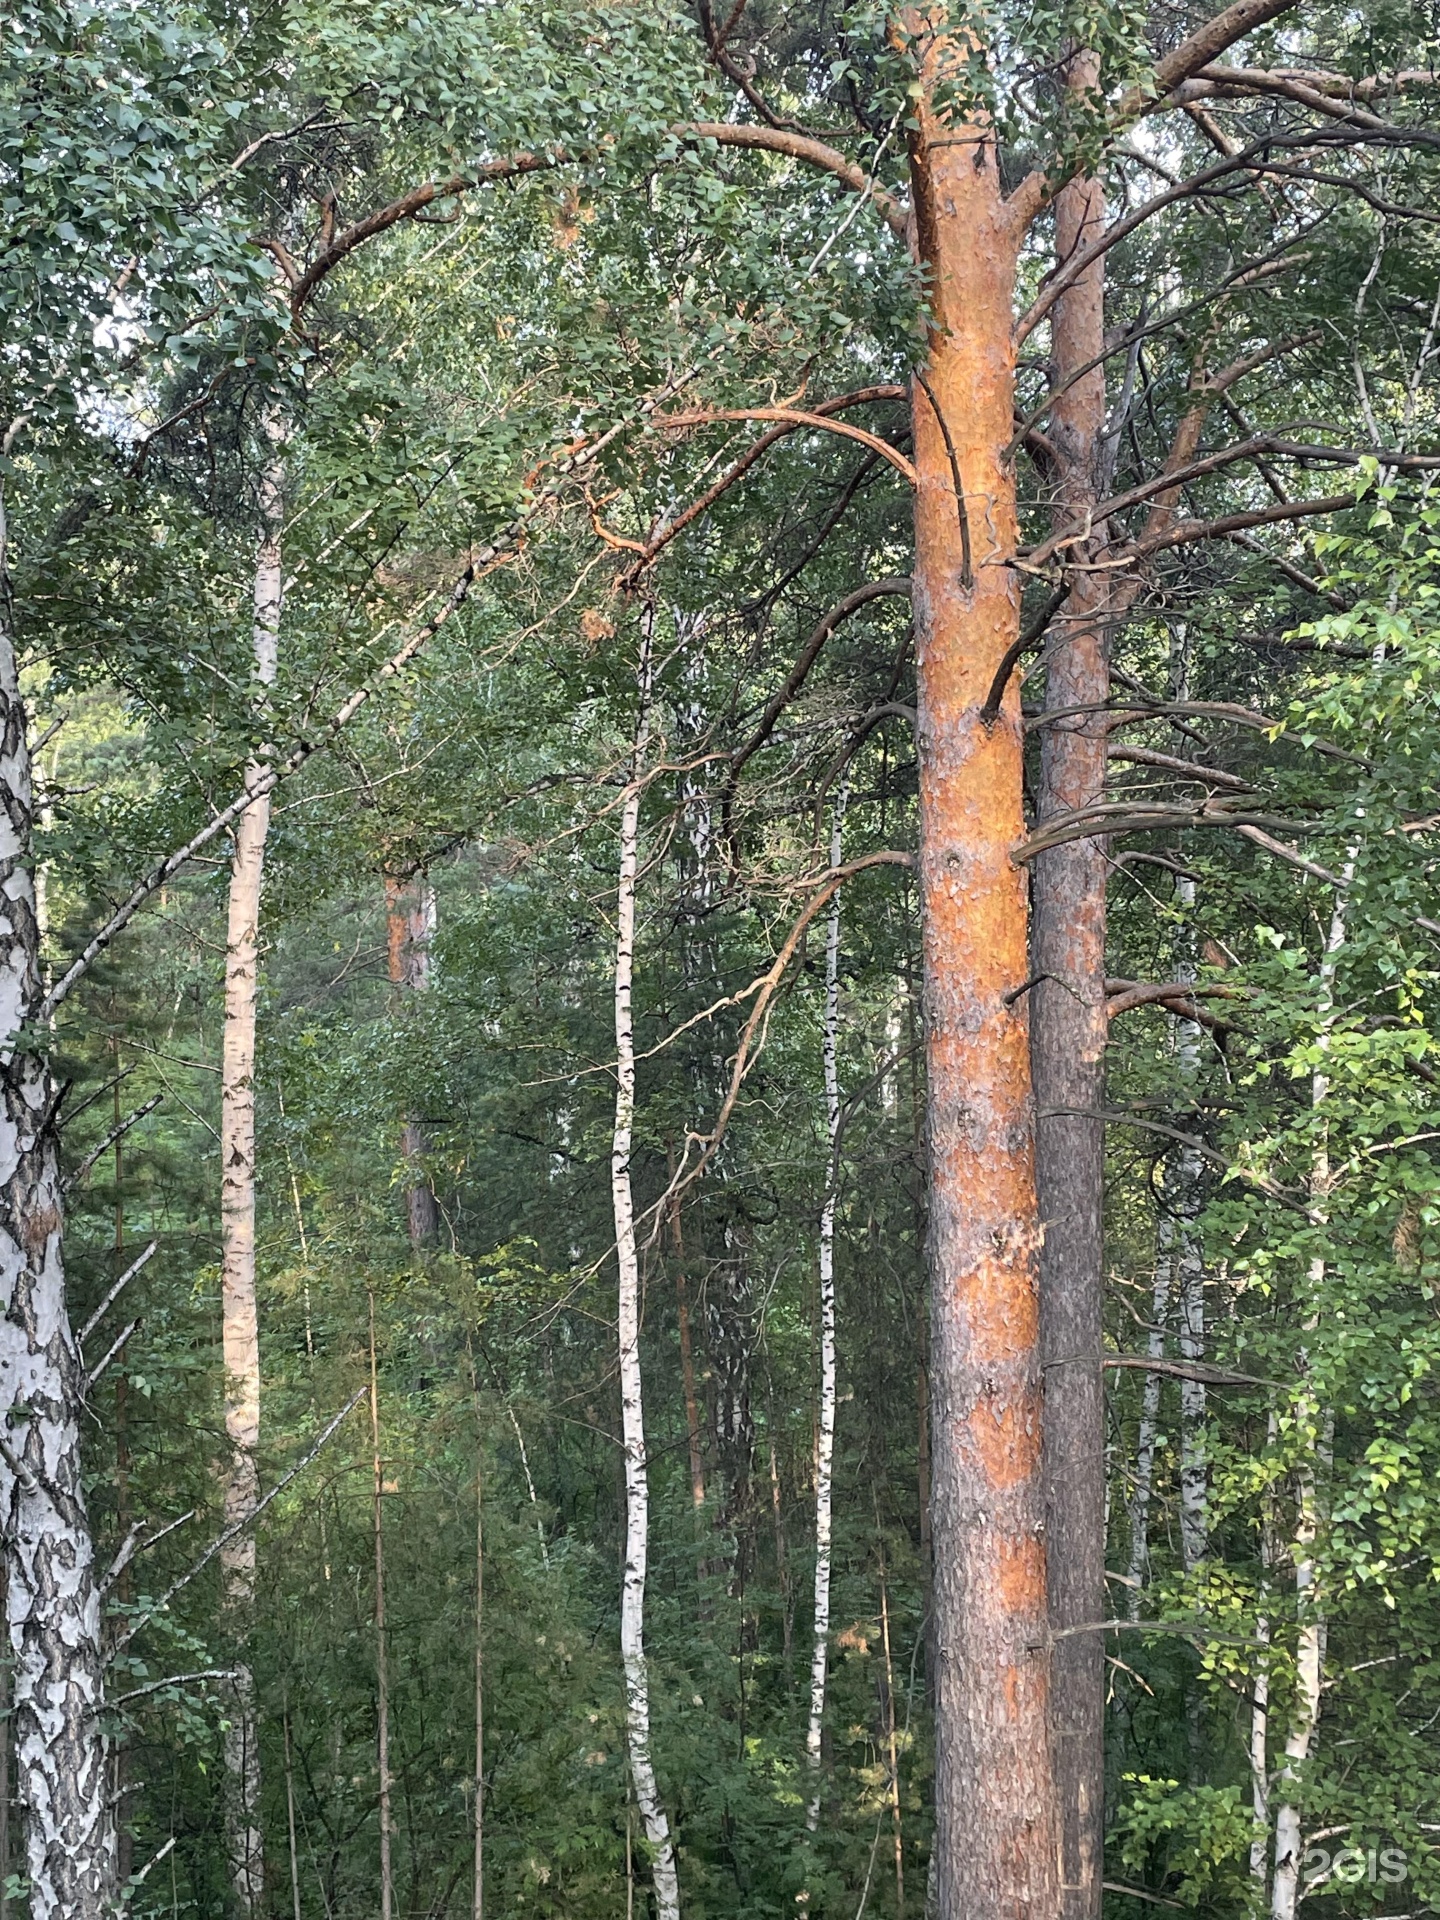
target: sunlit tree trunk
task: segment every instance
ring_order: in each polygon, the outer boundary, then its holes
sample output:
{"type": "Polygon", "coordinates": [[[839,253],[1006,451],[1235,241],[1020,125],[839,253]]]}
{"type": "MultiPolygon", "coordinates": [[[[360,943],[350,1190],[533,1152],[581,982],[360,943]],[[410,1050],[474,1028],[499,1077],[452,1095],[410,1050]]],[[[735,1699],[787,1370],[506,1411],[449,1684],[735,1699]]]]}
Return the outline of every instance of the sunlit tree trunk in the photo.
{"type": "MultiPolygon", "coordinates": [[[[821,1793],[819,1776],[826,1692],[831,1580],[833,1469],[836,1404],[836,1311],[834,1265],[834,1236],[840,1114],[838,1070],[840,893],[835,891],[828,915],[825,955],[825,998],[822,1029],[822,1055],[826,1121],[825,1189],[819,1224],[820,1391],[815,1493],[816,1543],[810,1708],[806,1747],[807,1763],[814,1777],[806,1824],[812,1833],[818,1825],[821,1793]]],[[[842,780],[834,803],[830,847],[830,867],[840,866],[847,787],[842,780]]]]}
{"type": "Polygon", "coordinates": [[[641,795],[640,774],[648,728],[651,664],[650,614],[647,609],[640,667],[640,707],[631,777],[622,797],[614,984],[617,1090],[611,1161],[613,1206],[618,1272],[618,1345],[625,1483],[626,1539],[621,1601],[621,1647],[625,1681],[628,1756],[634,1791],[651,1852],[658,1920],[679,1920],[679,1895],[673,1843],[655,1775],[650,1742],[650,1698],[644,1642],[644,1610],[648,1552],[648,1482],[639,1345],[640,1282],[630,1165],[635,1104],[635,1057],[632,1013],[638,832],[641,795]]]}
{"type": "Polygon", "coordinates": [[[58,1094],[43,1050],[16,1044],[43,994],[34,876],[32,769],[11,617],[3,500],[0,496],[0,892],[5,904],[0,920],[0,1522],[12,1688],[15,1789],[23,1810],[31,1920],[100,1920],[111,1912],[115,1889],[115,1833],[102,1722],[103,1678],[99,1596],[79,1444],[86,1375],[68,1315],[62,1245],[63,1214],[54,1117],[58,1094]]]}
{"type": "MultiPolygon", "coordinates": [[[[260,905],[270,806],[268,794],[251,803],[236,824],[228,904],[221,1101],[222,1342],[225,1379],[224,1413],[229,1452],[223,1482],[226,1527],[246,1521],[260,1498],[256,1454],[260,1437],[260,1371],[255,1246],[255,1077],[260,905]]],[[[242,1920],[259,1915],[264,1899],[264,1854],[260,1815],[260,1759],[253,1683],[248,1656],[236,1658],[235,1695],[225,1739],[227,1841],[232,1891],[242,1920]]],[[[261,478],[259,504],[261,529],[255,569],[253,605],[254,683],[263,691],[275,685],[282,593],[283,468],[280,458],[281,425],[273,418],[266,423],[271,455],[261,478]]],[[[246,1526],[221,1552],[224,1602],[232,1633],[242,1648],[251,1630],[256,1574],[256,1544],[253,1531],[246,1526]]],[[[254,762],[247,769],[247,781],[260,771],[254,762]]]]}
{"type": "Polygon", "coordinates": [[[916,471],[914,601],[916,633],[921,886],[929,1105],[932,1443],[935,1630],[937,1899],[941,1920],[1037,1920],[1058,1910],[1056,1805],[1051,1757],[1037,1273],[1039,1244],[1025,986],[1028,975],[1026,883],[1012,855],[1022,836],[1022,723],[1013,680],[993,725],[981,716],[1000,665],[1018,636],[1015,480],[1006,452],[1013,430],[1012,296],[1023,221],[1002,196],[994,128],[937,109],[936,90],[953,81],[964,91],[971,43],[915,13],[905,14],[920,64],[910,165],[917,254],[928,271],[932,315],[925,370],[912,395],[916,471]]]}
{"type": "MultiPolygon", "coordinates": [[[[1050,1622],[1056,1633],[1050,1681],[1061,1836],[1062,1913],[1066,1920],[1098,1920],[1102,1900],[1104,1661],[1101,1635],[1077,1630],[1105,1618],[1105,1451],[1102,1346],[1104,1143],[1103,1099],[1106,1038],[1106,860],[1102,842],[1080,838],[1042,853],[1035,862],[1031,972],[1031,1050],[1035,1084],[1037,1182],[1044,1237],[1040,1260],[1045,1439],[1046,1537],[1050,1622]]],[[[1110,572],[1075,570],[1063,614],[1050,630],[1046,650],[1045,707],[1059,716],[1042,730],[1037,822],[1102,801],[1106,774],[1110,572]]],[[[1055,453],[1056,529],[1093,520],[1106,422],[1104,363],[1104,262],[1097,259],[1056,304],[1052,316],[1053,401],[1047,427],[1055,453]]],[[[1104,228],[1104,195],[1098,179],[1078,177],[1056,199],[1056,256],[1063,262],[1090,245],[1104,228]]],[[[1070,61],[1069,88],[1081,96],[1097,86],[1098,60],[1082,52],[1070,61]]],[[[1104,548],[1104,528],[1095,527],[1076,559],[1096,558],[1104,548]]]]}

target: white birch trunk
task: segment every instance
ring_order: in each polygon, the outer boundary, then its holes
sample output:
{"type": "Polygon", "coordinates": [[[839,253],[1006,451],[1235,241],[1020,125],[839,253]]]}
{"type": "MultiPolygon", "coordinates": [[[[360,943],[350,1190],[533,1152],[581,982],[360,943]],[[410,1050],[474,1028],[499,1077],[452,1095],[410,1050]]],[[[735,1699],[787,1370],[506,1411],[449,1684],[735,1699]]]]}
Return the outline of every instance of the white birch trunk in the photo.
{"type": "MultiPolygon", "coordinates": [[[[1303,1389],[1296,1402],[1296,1426],[1304,1448],[1296,1474],[1296,1525],[1293,1546],[1298,1624],[1295,1703],[1276,1784],[1275,1857],[1271,1908],[1273,1920],[1294,1920],[1299,1897],[1303,1844],[1300,1809],[1294,1797],[1299,1770],[1311,1756],[1320,1718],[1327,1626],[1320,1605],[1315,1554],[1321,1518],[1322,1474],[1329,1469],[1333,1439],[1333,1413],[1320,1408],[1311,1392],[1303,1389]]],[[[1323,1050],[1330,1015],[1337,954],[1346,940],[1345,891],[1353,877],[1357,851],[1352,846],[1343,871],[1345,887],[1337,891],[1320,972],[1323,1050]]],[[[1310,1187],[1311,1217],[1317,1224],[1324,1221],[1330,1183],[1330,1168],[1323,1123],[1312,1163],[1310,1187]]],[[[1325,1275],[1325,1260],[1317,1256],[1309,1266],[1310,1303],[1306,1318],[1307,1331],[1316,1327],[1320,1291],[1325,1275]]],[[[1312,1078],[1312,1107],[1321,1110],[1329,1090],[1328,1075],[1318,1070],[1312,1078]]]]}
{"type": "MultiPolygon", "coordinates": [[[[1252,1685],[1250,1731],[1248,1751],[1252,1785],[1252,1810],[1256,1828],[1250,1851],[1250,1875],[1257,1888],[1257,1900],[1263,1904],[1267,1889],[1269,1848],[1270,1786],[1268,1763],[1270,1621],[1268,1611],[1271,1573],[1274,1565],[1274,1531],[1270,1500],[1267,1494],[1262,1517],[1260,1611],[1257,1616],[1255,1635],[1261,1649],[1257,1660],[1252,1685]]],[[[1273,1410],[1267,1424],[1267,1446],[1273,1450],[1279,1425],[1273,1410]]]]}
{"type": "Polygon", "coordinates": [[[646,737],[650,682],[650,633],[647,619],[640,668],[640,707],[631,777],[622,801],[614,983],[617,1089],[612,1152],[612,1194],[618,1270],[618,1343],[626,1504],[626,1546],[621,1601],[621,1645],[626,1694],[628,1756],[633,1787],[651,1852],[658,1920],[679,1920],[679,1896],[674,1850],[651,1756],[649,1694],[643,1630],[648,1548],[648,1478],[639,1347],[640,1283],[630,1164],[635,1102],[635,1062],[632,1011],[638,828],[641,793],[639,778],[646,737]]]}
{"type": "MultiPolygon", "coordinates": [[[[236,823],[228,906],[221,1112],[222,1338],[226,1382],[224,1411],[229,1453],[223,1486],[226,1527],[251,1517],[260,1498],[256,1457],[260,1434],[260,1371],[255,1252],[255,1064],[260,900],[271,803],[268,794],[252,803],[236,823]]],[[[235,1701],[225,1738],[227,1843],[231,1883],[241,1920],[256,1920],[264,1898],[264,1859],[260,1812],[260,1762],[253,1682],[247,1658],[236,1660],[235,1701]]],[[[271,454],[260,484],[261,531],[254,571],[254,683],[263,690],[275,684],[282,594],[281,549],[283,470],[280,460],[281,425],[273,415],[265,423],[271,454]]],[[[232,1632],[242,1647],[250,1630],[256,1579],[256,1541],[246,1526],[221,1554],[224,1601],[232,1632]]],[[[254,762],[246,770],[247,782],[260,770],[254,762]]]]}
{"type": "MultiPolygon", "coordinates": [[[[813,1783],[806,1819],[807,1829],[814,1833],[819,1821],[821,1752],[827,1680],[832,1554],[833,1466],[836,1402],[836,1315],[834,1269],[834,1228],[836,1205],[836,1156],[841,1122],[838,1071],[840,892],[833,895],[827,923],[822,1051],[826,1112],[826,1184],[819,1224],[820,1395],[816,1461],[816,1547],[810,1708],[805,1752],[813,1783]]],[[[842,778],[834,804],[830,849],[830,867],[840,865],[847,784],[842,778]]]]}
{"type": "MultiPolygon", "coordinates": [[[[1308,1459],[1298,1475],[1295,1541],[1297,1606],[1300,1614],[1296,1663],[1296,1697],[1275,1791],[1281,1797],[1275,1820],[1275,1863],[1272,1891],[1272,1920],[1294,1920],[1298,1899],[1303,1843],[1300,1808],[1293,1797],[1299,1769],[1311,1756],[1320,1714],[1326,1641],[1325,1619],[1319,1610],[1314,1549],[1319,1527],[1319,1492],[1315,1468],[1308,1459]]],[[[1327,1456],[1328,1419],[1316,1437],[1316,1454],[1327,1456]]]]}
{"type": "MultiPolygon", "coordinates": [[[[1197,1225],[1204,1169],[1199,1153],[1186,1145],[1178,1155],[1176,1187],[1179,1199],[1176,1274],[1180,1356],[1185,1362],[1200,1364],[1205,1354],[1204,1258],[1197,1225]]],[[[1187,1573],[1193,1572],[1208,1553],[1208,1469],[1204,1441],[1207,1399],[1204,1383],[1183,1378],[1180,1385],[1181,1434],[1180,1505],[1182,1564],[1187,1573]]],[[[1198,1024],[1183,1020],[1177,1027],[1177,1069],[1180,1086],[1193,1093],[1198,1084],[1202,1036],[1198,1024]]],[[[1177,883],[1177,896],[1187,916],[1185,942],[1176,977],[1193,984],[1196,972],[1189,921],[1195,902],[1195,882],[1182,877],[1177,883]]]]}
{"type": "MultiPolygon", "coordinates": [[[[1148,1528],[1161,1395],[1162,1377],[1157,1370],[1145,1374],[1137,1446],[1136,1475],[1130,1510],[1130,1547],[1126,1609],[1131,1619],[1139,1619],[1149,1561],[1148,1528]]],[[[1147,1346],[1148,1357],[1153,1361],[1163,1358],[1175,1260],[1173,1222],[1167,1213],[1158,1223],[1156,1263],[1147,1346]]]]}
{"type": "Polygon", "coordinates": [[[43,995],[32,841],[32,771],[10,614],[4,512],[0,498],[0,1437],[0,1533],[5,1559],[16,1795],[23,1809],[31,1920],[99,1920],[113,1910],[116,1864],[115,1832],[100,1714],[103,1703],[100,1607],[82,1473],[79,1430],[85,1387],[84,1367],[68,1315],[63,1260],[61,1190],[53,1116],[56,1093],[46,1056],[15,1041],[43,995]]]}
{"type": "MultiPolygon", "coordinates": [[[[1181,1425],[1180,1504],[1182,1563],[1187,1574],[1203,1563],[1208,1551],[1208,1467],[1204,1437],[1207,1403],[1205,1384],[1192,1378],[1180,1380],[1181,1425]]],[[[1204,1265],[1197,1231],[1190,1220],[1181,1223],[1177,1269],[1179,1316],[1179,1349],[1182,1360],[1194,1364],[1203,1362],[1205,1351],[1204,1265]]],[[[1199,1176],[1198,1156],[1188,1153],[1183,1158],[1196,1160],[1193,1169],[1182,1162],[1181,1179],[1199,1176]]]]}

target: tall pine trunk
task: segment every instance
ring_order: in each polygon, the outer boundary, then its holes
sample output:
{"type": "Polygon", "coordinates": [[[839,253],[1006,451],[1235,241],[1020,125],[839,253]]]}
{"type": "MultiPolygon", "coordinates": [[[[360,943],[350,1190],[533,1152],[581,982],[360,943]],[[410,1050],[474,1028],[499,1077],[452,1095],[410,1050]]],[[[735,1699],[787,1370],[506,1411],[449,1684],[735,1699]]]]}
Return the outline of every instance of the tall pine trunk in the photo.
{"type": "Polygon", "coordinates": [[[966,79],[972,43],[917,13],[905,16],[921,68],[910,152],[916,243],[932,299],[926,368],[912,395],[916,475],[914,575],[924,979],[929,1100],[932,1446],[935,1631],[937,1899],[941,1920],[1036,1920],[1057,1912],[1057,1826],[1050,1738],[1038,1304],[1039,1239],[1025,986],[1028,975],[1026,882],[1012,855],[1022,837],[1022,724],[1013,681],[993,725],[982,713],[999,667],[1018,636],[1015,481],[1005,453],[1013,431],[1013,290],[1024,219],[1002,196],[994,127],[937,109],[936,90],[966,79]]]}
{"type": "MultiPolygon", "coordinates": [[[[259,1501],[257,1451],[260,1435],[260,1374],[255,1243],[255,1076],[260,904],[271,803],[267,794],[251,803],[236,824],[228,903],[221,1103],[222,1340],[225,1375],[224,1414],[229,1451],[223,1484],[226,1528],[248,1521],[259,1501]]],[[[264,1854],[260,1815],[260,1760],[253,1683],[248,1656],[236,1660],[235,1700],[225,1738],[226,1832],[231,1884],[241,1920],[256,1920],[264,1900],[264,1854]]],[[[260,481],[260,532],[254,581],[254,681],[264,691],[275,685],[282,593],[281,548],[284,472],[279,458],[280,428],[273,420],[266,423],[272,454],[260,481]]],[[[221,1553],[224,1602],[231,1631],[242,1649],[251,1631],[256,1575],[256,1543],[252,1529],[246,1525],[221,1553]]],[[[261,770],[254,762],[247,769],[247,781],[261,770]]]]}
{"type": "MultiPolygon", "coordinates": [[[[1031,1044],[1035,1087],[1037,1184],[1044,1236],[1040,1264],[1048,1593],[1054,1645],[1050,1678],[1060,1823],[1063,1920],[1099,1920],[1103,1861],[1104,1656],[1101,1635],[1086,1630],[1105,1615],[1105,1451],[1102,1355],[1104,1135],[1102,1118],[1106,1036],[1106,859],[1101,841],[1083,838],[1048,850],[1035,860],[1032,937],[1031,1044]]],[[[1050,630],[1046,654],[1045,708],[1058,715],[1042,731],[1038,821],[1103,800],[1107,741],[1109,572],[1075,571],[1063,615],[1050,630]]],[[[1047,424],[1055,453],[1056,527],[1089,523],[1096,503],[1105,427],[1104,260],[1096,260],[1056,304],[1052,317],[1053,402],[1047,424]]],[[[1063,262],[1093,243],[1104,226],[1104,197],[1099,181],[1082,176],[1063,188],[1056,201],[1056,255],[1063,262]]],[[[1098,61],[1081,53],[1071,61],[1070,88],[1081,95],[1097,83],[1098,61]]],[[[1090,559],[1105,545],[1099,527],[1074,557],[1090,559]]]]}
{"type": "Polygon", "coordinates": [[[648,1673],[644,1645],[644,1610],[648,1552],[648,1477],[639,1346],[640,1282],[630,1165],[635,1105],[635,1056],[632,1014],[637,858],[642,763],[647,732],[651,668],[651,612],[646,610],[639,678],[639,712],[631,776],[622,799],[614,983],[617,1090],[612,1149],[612,1195],[618,1271],[618,1344],[625,1488],[626,1538],[621,1600],[621,1647],[625,1681],[627,1741],[631,1779],[650,1848],[659,1920],[679,1920],[679,1895],[673,1843],[655,1775],[651,1751],[648,1673]]]}
{"type": "Polygon", "coordinates": [[[31,1920],[100,1920],[111,1911],[115,1889],[115,1829],[101,1719],[103,1676],[99,1597],[79,1445],[86,1376],[67,1308],[62,1238],[62,1193],[53,1120],[58,1094],[44,1051],[17,1043],[43,994],[32,844],[32,766],[12,627],[3,504],[0,498],[0,890],[6,905],[0,920],[0,1357],[0,1520],[12,1686],[15,1791],[23,1810],[31,1920]]]}

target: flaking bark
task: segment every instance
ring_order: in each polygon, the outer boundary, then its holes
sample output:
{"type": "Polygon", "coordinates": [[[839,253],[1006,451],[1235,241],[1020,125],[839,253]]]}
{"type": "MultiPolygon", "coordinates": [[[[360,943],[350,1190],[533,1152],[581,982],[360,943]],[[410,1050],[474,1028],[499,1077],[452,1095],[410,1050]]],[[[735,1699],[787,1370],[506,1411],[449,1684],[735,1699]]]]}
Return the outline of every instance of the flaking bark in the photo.
{"type": "Polygon", "coordinates": [[[19,1042],[43,995],[32,845],[32,769],[10,612],[3,503],[0,498],[0,960],[0,1437],[0,1533],[5,1559],[6,1619],[11,1657],[15,1794],[24,1810],[26,1864],[32,1920],[102,1920],[114,1906],[116,1860],[114,1816],[108,1793],[99,1597],[82,1471],[80,1429],[85,1373],[68,1313],[63,1255],[62,1193],[53,1120],[57,1094],[45,1052],[19,1042]]]}
{"type": "Polygon", "coordinates": [[[912,397],[916,470],[914,599],[916,632],[921,894],[929,1104],[932,1436],[935,1629],[937,1902],[941,1920],[1037,1920],[1057,1912],[1057,1827],[1050,1742],[1038,1311],[1038,1225],[1025,987],[1028,971],[1025,880],[1010,855],[1022,836],[1022,727],[1013,683],[992,726],[980,716],[1000,662],[1017,637],[1015,479],[1004,453],[1013,429],[1012,303],[1022,222],[1002,197],[994,130],[982,116],[966,124],[936,110],[936,90],[953,80],[965,91],[970,44],[916,9],[903,19],[920,72],[910,159],[917,252],[928,273],[932,309],[925,372],[912,397]]]}

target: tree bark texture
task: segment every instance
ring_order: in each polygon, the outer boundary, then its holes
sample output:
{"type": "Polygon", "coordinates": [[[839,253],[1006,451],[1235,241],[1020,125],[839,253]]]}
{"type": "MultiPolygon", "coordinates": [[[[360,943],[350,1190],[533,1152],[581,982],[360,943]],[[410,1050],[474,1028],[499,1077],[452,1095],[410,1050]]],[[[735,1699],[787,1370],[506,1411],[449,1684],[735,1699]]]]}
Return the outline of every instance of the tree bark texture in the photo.
{"type": "MultiPolygon", "coordinates": [[[[1162,1374],[1153,1369],[1145,1373],[1137,1441],[1136,1471],[1130,1506],[1130,1547],[1128,1571],[1127,1612],[1132,1621],[1140,1619],[1149,1558],[1149,1520],[1161,1400],[1162,1374]]],[[[1147,1345],[1148,1358],[1156,1362],[1164,1356],[1165,1328],[1169,1314],[1175,1259],[1173,1221],[1167,1212],[1158,1221],[1155,1270],[1147,1345]]]]}
{"type": "MultiPolygon", "coordinates": [[[[818,1257],[820,1333],[820,1387],[815,1489],[816,1545],[810,1707],[806,1746],[806,1762],[813,1776],[806,1826],[812,1833],[818,1827],[821,1797],[820,1772],[827,1675],[832,1546],[833,1465],[837,1390],[834,1237],[841,1111],[838,1073],[840,893],[837,888],[828,913],[825,954],[825,997],[822,1027],[822,1054],[826,1120],[825,1192],[820,1215],[818,1257]]],[[[830,849],[830,867],[840,866],[847,787],[843,778],[834,803],[830,849]]]]}
{"type": "MultiPolygon", "coordinates": [[[[1334,1418],[1307,1387],[1297,1397],[1293,1419],[1304,1446],[1295,1475],[1296,1524],[1292,1545],[1298,1623],[1294,1702],[1272,1798],[1276,1801],[1271,1920],[1294,1920],[1299,1902],[1303,1846],[1302,1809],[1297,1798],[1298,1770],[1310,1759],[1318,1729],[1323,1697],[1327,1628],[1318,1579],[1317,1548],[1321,1526],[1325,1485],[1333,1451],[1334,1418]]],[[[1346,938],[1346,895],[1342,889],[1336,895],[1320,975],[1323,1050],[1332,1007],[1337,955],[1346,938]]],[[[1312,1162],[1310,1181],[1311,1214],[1318,1222],[1325,1219],[1331,1179],[1328,1149],[1322,1128],[1312,1162]]],[[[1325,1279],[1325,1261],[1318,1255],[1310,1262],[1307,1325],[1313,1331],[1318,1319],[1320,1290],[1325,1279]]],[[[1322,1070],[1312,1075],[1311,1106],[1322,1111],[1329,1092],[1329,1076],[1322,1070]]],[[[1354,874],[1355,853],[1352,848],[1342,872],[1347,888],[1354,874]]]]}
{"type": "Polygon", "coordinates": [[[625,1679],[628,1753],[632,1784],[650,1848],[658,1920],[679,1920],[678,1879],[670,1830],[655,1775],[651,1750],[648,1674],[644,1646],[644,1610],[648,1552],[648,1471],[645,1441],[640,1354],[640,1276],[630,1166],[635,1104],[635,1058],[632,1011],[638,827],[641,793],[639,774],[646,733],[650,670],[648,625],[640,671],[640,714],[632,775],[622,801],[614,987],[617,1087],[611,1167],[618,1273],[618,1343],[625,1487],[626,1539],[621,1601],[621,1648],[625,1679]]]}
{"type": "MultiPolygon", "coordinates": [[[[386,880],[388,978],[397,994],[423,992],[429,985],[432,946],[436,923],[436,896],[433,888],[422,874],[404,880],[387,873],[386,880]]],[[[422,1166],[428,1143],[422,1123],[414,1114],[406,1116],[402,1126],[400,1144],[406,1171],[405,1195],[407,1230],[412,1249],[418,1251],[433,1242],[439,1227],[439,1213],[433,1188],[422,1166]]]]}
{"type": "MultiPolygon", "coordinates": [[[[1188,1365],[1202,1365],[1205,1352],[1205,1262],[1198,1220],[1205,1201],[1206,1168],[1198,1150],[1183,1145],[1176,1159],[1173,1194],[1178,1216],[1176,1236],[1176,1294],[1180,1356],[1188,1365]]],[[[1208,1460],[1205,1437],[1207,1390],[1201,1379],[1182,1378],[1180,1385],[1181,1435],[1180,1488],[1180,1521],[1182,1564],[1186,1573],[1194,1572],[1207,1557],[1209,1541],[1208,1460]]],[[[1194,1022],[1176,1022],[1177,1081],[1189,1099],[1197,1093],[1203,1032],[1194,1022]]],[[[1183,950],[1175,966],[1176,978],[1187,983],[1196,979],[1193,932],[1187,923],[1183,950]]],[[[1195,907],[1195,882],[1181,877],[1175,892],[1189,922],[1195,907]]]]}
{"type": "Polygon", "coordinates": [[[1050,1739],[1038,1305],[1039,1218],[1034,1175],[1033,1112],[1024,985],[1028,976],[1026,886],[1011,853],[1023,835],[1021,718],[1013,684],[993,726],[980,717],[998,666],[1018,635],[1014,474],[1003,454],[1013,430],[1012,292],[1022,223],[1001,195],[994,128],[936,112],[936,88],[962,76],[970,44],[913,12],[904,20],[921,67],[910,162],[917,252],[928,273],[932,309],[926,371],[912,395],[916,486],[914,597],[917,660],[920,858],[929,1108],[933,1531],[936,1634],[936,1837],[940,1920],[1046,1920],[1057,1911],[1057,1829],[1050,1739]]]}
{"type": "MultiPolygon", "coordinates": [[[[1100,1634],[1073,1630],[1105,1617],[1105,1441],[1102,1354],[1104,1134],[1103,1109],[1106,1002],[1106,861],[1102,842],[1083,838],[1046,851],[1035,861],[1030,996],[1032,1064],[1035,1084],[1037,1185],[1044,1238],[1040,1258],[1048,1592],[1054,1643],[1050,1684],[1060,1822],[1063,1920],[1099,1920],[1103,1874],[1104,1650],[1100,1634]]],[[[1109,693],[1109,572],[1074,571],[1063,615],[1051,629],[1046,650],[1046,710],[1061,715],[1042,729],[1037,824],[1104,799],[1107,734],[1103,709],[1109,693]]],[[[1099,471],[1106,421],[1104,366],[1104,259],[1095,261],[1056,304],[1052,314],[1052,356],[1057,394],[1048,419],[1056,460],[1056,525],[1086,524],[1100,492],[1099,471]]],[[[1104,227],[1104,199],[1099,180],[1081,177],[1062,189],[1055,206],[1057,259],[1065,261],[1091,244],[1104,227]]],[[[1096,84],[1098,62],[1083,53],[1071,62],[1071,90],[1096,84]]],[[[1101,528],[1074,555],[1095,558],[1105,543],[1101,528]]]]}
{"type": "MultiPolygon", "coordinates": [[[[225,1380],[224,1412],[229,1453],[224,1478],[224,1514],[227,1528],[252,1516],[260,1498],[256,1453],[260,1436],[260,1363],[256,1277],[255,1067],[260,905],[271,802],[267,794],[253,802],[236,823],[228,902],[221,1105],[222,1344],[225,1380]]],[[[258,1915],[264,1899],[264,1853],[260,1813],[260,1760],[253,1683],[248,1658],[236,1659],[235,1698],[225,1739],[227,1841],[233,1897],[242,1920],[258,1915]]],[[[278,455],[279,428],[271,424],[272,456],[260,483],[260,533],[255,570],[253,610],[254,682],[263,691],[275,685],[282,595],[283,468],[278,455]]],[[[232,1632],[242,1647],[250,1631],[256,1579],[256,1541],[247,1526],[221,1552],[224,1601],[232,1632]]],[[[246,769],[247,782],[261,770],[253,761],[246,769]]]]}
{"type": "Polygon", "coordinates": [[[102,1725],[103,1667],[94,1547],[84,1492],[79,1430],[85,1390],[85,1371],[68,1314],[63,1257],[62,1193],[53,1118],[57,1093],[45,1054],[16,1042],[43,994],[32,842],[32,766],[10,614],[3,505],[0,500],[0,1268],[0,1533],[5,1561],[6,1622],[12,1662],[13,1748],[16,1796],[23,1809],[32,1920],[99,1920],[110,1912],[115,1892],[115,1830],[102,1725]]]}

